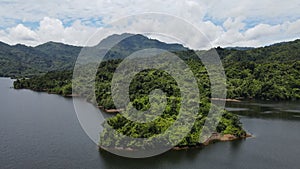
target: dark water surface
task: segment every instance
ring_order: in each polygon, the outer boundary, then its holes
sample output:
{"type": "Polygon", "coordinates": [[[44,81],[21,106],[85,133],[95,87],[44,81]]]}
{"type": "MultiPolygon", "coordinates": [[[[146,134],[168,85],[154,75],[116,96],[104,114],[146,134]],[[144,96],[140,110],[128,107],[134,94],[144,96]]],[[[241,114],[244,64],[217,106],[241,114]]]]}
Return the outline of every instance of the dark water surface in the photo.
{"type": "Polygon", "coordinates": [[[11,88],[13,80],[0,78],[0,169],[32,169],[36,168],[67,169],[163,169],[272,169],[299,169],[300,163],[300,102],[274,102],[260,103],[256,102],[234,103],[227,104],[227,109],[241,116],[242,121],[245,127],[249,132],[254,134],[255,137],[250,139],[231,142],[213,144],[203,149],[196,149],[185,151],[171,151],[156,157],[145,159],[130,159],[118,157],[104,152],[99,153],[96,146],[88,137],[81,128],[75,113],[72,100],[55,95],[51,95],[44,93],[39,93],[27,90],[15,90],[11,88]]]}

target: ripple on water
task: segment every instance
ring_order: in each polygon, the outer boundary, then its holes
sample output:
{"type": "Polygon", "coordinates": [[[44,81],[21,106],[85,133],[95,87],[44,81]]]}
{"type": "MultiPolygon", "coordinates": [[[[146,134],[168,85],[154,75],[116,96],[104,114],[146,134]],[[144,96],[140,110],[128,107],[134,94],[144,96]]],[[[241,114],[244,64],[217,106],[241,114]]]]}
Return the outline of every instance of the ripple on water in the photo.
{"type": "Polygon", "coordinates": [[[288,110],[283,110],[284,112],[293,113],[300,113],[300,110],[294,110],[290,109],[288,110]]]}
{"type": "Polygon", "coordinates": [[[229,107],[224,108],[228,111],[236,112],[239,111],[248,111],[251,109],[247,108],[237,108],[229,107]]]}

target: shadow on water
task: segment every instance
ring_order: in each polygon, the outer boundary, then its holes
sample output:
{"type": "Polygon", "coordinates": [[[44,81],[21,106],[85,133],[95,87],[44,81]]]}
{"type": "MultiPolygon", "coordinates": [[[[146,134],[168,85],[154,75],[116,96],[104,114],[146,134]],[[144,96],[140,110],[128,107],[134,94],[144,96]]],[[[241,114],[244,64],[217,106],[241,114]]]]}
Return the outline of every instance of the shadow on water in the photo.
{"type": "MultiPolygon", "coordinates": [[[[106,169],[141,169],[139,168],[147,169],[151,169],[170,168],[174,168],[184,165],[188,166],[192,163],[194,167],[205,167],[209,163],[214,163],[214,158],[219,159],[218,164],[215,168],[220,168],[222,162],[233,168],[239,168],[242,166],[233,166],[227,162],[229,161],[233,162],[237,159],[244,158],[240,156],[245,153],[245,149],[246,145],[256,142],[258,138],[252,138],[248,139],[238,140],[235,141],[224,143],[219,142],[208,146],[201,149],[194,149],[179,151],[170,151],[158,156],[144,159],[131,159],[117,156],[108,152],[104,151],[100,151],[100,157],[105,165],[106,169]],[[216,157],[219,153],[224,155],[216,157]],[[207,160],[204,162],[201,160],[207,160]]],[[[295,115],[300,115],[300,111],[299,102],[287,102],[289,103],[281,102],[280,103],[274,102],[243,102],[239,103],[227,103],[227,108],[232,112],[241,116],[247,117],[247,119],[277,120],[290,121],[295,121],[300,120],[300,118],[295,117],[295,115]]]]}
{"type": "Polygon", "coordinates": [[[256,102],[248,101],[244,101],[242,102],[230,102],[226,103],[226,109],[231,112],[232,112],[241,116],[246,116],[250,118],[260,118],[271,119],[292,120],[299,121],[300,119],[300,102],[298,101],[283,102],[267,101],[254,101],[256,102]]]}
{"type": "Polygon", "coordinates": [[[183,150],[179,151],[169,150],[171,151],[165,153],[158,156],[148,158],[138,159],[134,159],[122,157],[115,155],[105,151],[101,151],[99,152],[100,156],[103,160],[107,169],[129,169],[127,168],[136,169],[145,168],[146,165],[148,167],[147,168],[151,169],[155,168],[156,169],[163,168],[163,166],[170,166],[170,164],[175,165],[182,163],[182,161],[191,161],[191,162],[197,159],[198,155],[201,151],[201,149],[191,149],[189,150],[183,150]]]}
{"type": "Polygon", "coordinates": [[[246,130],[254,133],[255,137],[244,140],[239,140],[231,142],[221,142],[210,145],[201,149],[194,149],[179,151],[171,151],[155,157],[144,159],[130,159],[117,156],[104,151],[99,153],[95,144],[88,137],[81,127],[74,110],[74,106],[72,100],[58,96],[34,92],[27,90],[18,90],[10,89],[13,80],[0,78],[0,108],[0,169],[6,169],[25,168],[23,169],[40,168],[55,169],[59,168],[106,169],[224,169],[251,169],[255,168],[290,169],[299,169],[299,163],[300,151],[299,145],[300,141],[299,131],[300,125],[300,102],[252,102],[228,103],[227,108],[232,112],[242,116],[241,120],[246,130]]]}
{"type": "Polygon", "coordinates": [[[241,145],[247,140],[245,139],[240,139],[242,140],[237,140],[229,142],[230,144],[230,148],[232,152],[237,152],[241,150],[239,149],[243,146],[241,145]]]}

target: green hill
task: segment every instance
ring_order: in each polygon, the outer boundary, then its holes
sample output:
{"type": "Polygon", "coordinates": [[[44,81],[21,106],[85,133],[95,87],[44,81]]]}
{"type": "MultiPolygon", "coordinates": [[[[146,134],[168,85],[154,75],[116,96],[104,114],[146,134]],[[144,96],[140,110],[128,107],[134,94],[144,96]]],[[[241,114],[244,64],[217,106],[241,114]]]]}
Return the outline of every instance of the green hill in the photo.
{"type": "Polygon", "coordinates": [[[2,43],[0,43],[0,76],[13,77],[30,77],[51,71],[60,70],[71,69],[77,56],[81,49],[80,47],[71,46],[67,45],[50,42],[40,46],[34,47],[29,47],[24,45],[20,45],[20,44],[12,46],[2,43]]]}
{"type": "MultiPolygon", "coordinates": [[[[228,98],[269,100],[296,100],[300,99],[300,40],[291,41],[258,48],[247,48],[247,50],[236,48],[232,48],[224,49],[219,47],[215,49],[219,54],[222,60],[227,76],[227,94],[228,98]]],[[[75,61],[76,55],[81,48],[57,43],[50,42],[33,48],[21,45],[11,46],[2,43],[0,56],[2,65],[0,70],[7,76],[24,75],[22,76],[34,75],[56,70],[70,70],[75,61]]],[[[143,49],[157,47],[171,51],[175,53],[184,60],[190,63],[191,66],[201,64],[194,51],[177,44],[168,44],[147,38],[141,35],[121,34],[123,35],[113,35],[105,39],[101,43],[102,46],[109,46],[111,43],[129,36],[129,37],[115,46],[108,52],[102,65],[107,68],[100,72],[106,77],[112,77],[113,72],[122,59],[134,52],[143,49]],[[106,62],[109,60],[116,60],[113,62],[106,62]]],[[[45,89],[59,91],[58,93],[67,93],[59,90],[64,89],[68,89],[57,86],[49,83],[32,83],[32,85],[17,85],[18,89],[22,87],[37,90],[45,89]],[[43,85],[48,84],[48,87],[43,85]]],[[[203,65],[198,71],[195,67],[195,74],[200,73],[203,68],[203,65]]],[[[203,89],[208,97],[210,92],[203,89]]],[[[209,84],[209,81],[203,81],[204,84],[209,84]]],[[[199,51],[200,54],[206,51],[199,51]]],[[[52,81],[57,81],[53,78],[52,81]]]]}
{"type": "Polygon", "coordinates": [[[294,40],[296,41],[286,42],[280,43],[268,46],[244,50],[240,50],[233,48],[234,49],[230,49],[216,48],[216,49],[220,55],[224,63],[248,62],[262,63],[271,62],[281,62],[299,61],[300,59],[300,40],[294,40]]]}
{"type": "MultiPolygon", "coordinates": [[[[38,75],[43,74],[50,71],[61,70],[71,70],[82,48],[82,47],[67,45],[62,43],[50,42],[34,47],[30,47],[23,45],[18,44],[13,46],[0,42],[0,76],[11,77],[33,77],[34,75],[38,75]]],[[[184,51],[188,50],[188,49],[179,44],[169,44],[158,41],[159,40],[150,39],[142,35],[123,34],[121,35],[114,35],[110,36],[103,40],[100,44],[104,46],[113,42],[126,36],[127,38],[116,45],[106,54],[105,60],[116,59],[122,59],[134,52],[140,50],[148,48],[157,48],[166,50],[171,51],[184,51]]]]}
{"type": "MultiPolygon", "coordinates": [[[[228,98],[271,100],[295,100],[300,99],[300,62],[299,58],[300,48],[300,40],[295,41],[277,44],[265,47],[257,48],[231,48],[226,49],[220,48],[216,48],[222,59],[227,77],[228,98]]],[[[175,44],[170,45],[154,40],[149,39],[141,35],[134,35],[120,43],[109,51],[104,60],[101,64],[96,75],[96,87],[95,85],[96,105],[106,109],[112,109],[116,108],[112,100],[111,89],[111,80],[116,69],[121,62],[123,58],[134,52],[142,49],[156,47],[170,50],[181,57],[184,61],[191,69],[198,83],[199,93],[201,96],[198,101],[200,108],[196,121],[191,131],[178,145],[180,147],[199,145],[199,134],[203,131],[202,127],[207,118],[207,114],[211,106],[210,101],[211,96],[210,83],[207,72],[204,66],[196,56],[194,51],[175,44]]],[[[130,85],[129,96],[133,106],[139,110],[145,110],[149,109],[149,93],[155,89],[161,89],[167,94],[167,105],[162,115],[151,123],[138,123],[128,120],[119,114],[109,119],[106,125],[110,125],[119,132],[131,137],[150,138],[164,131],[177,119],[178,111],[180,107],[180,91],[174,79],[162,71],[156,70],[147,70],[137,74],[130,85]]],[[[56,71],[47,73],[41,76],[37,76],[30,79],[20,79],[14,82],[14,87],[18,89],[23,88],[60,94],[65,96],[72,94],[72,70],[66,70],[64,71],[56,71]]],[[[217,128],[217,132],[223,134],[230,134],[239,138],[245,137],[246,133],[242,127],[238,117],[224,110],[224,114],[217,128]]],[[[63,55],[64,48],[58,48],[63,44],[52,43],[40,46],[36,52],[49,53],[53,53],[47,55],[50,61],[57,60],[58,57],[63,55]]],[[[110,138],[110,132],[106,126],[100,138],[100,146],[114,148],[114,146],[119,146],[120,142],[110,138]]],[[[115,40],[128,35],[114,35],[100,42],[108,46],[115,40]]],[[[137,148],[138,144],[129,142],[126,148],[137,148]]],[[[84,95],[88,101],[92,99],[93,95],[84,95]]],[[[11,46],[3,45],[6,51],[11,49],[11,46]]],[[[28,49],[22,45],[24,53],[28,49]]],[[[183,125],[178,131],[185,128],[183,125]]],[[[71,59],[72,57],[64,56],[66,58],[71,59]]],[[[206,51],[198,51],[200,54],[206,51]]],[[[156,95],[154,99],[159,99],[156,95]]],[[[142,114],[146,118],[149,116],[142,114]]]]}

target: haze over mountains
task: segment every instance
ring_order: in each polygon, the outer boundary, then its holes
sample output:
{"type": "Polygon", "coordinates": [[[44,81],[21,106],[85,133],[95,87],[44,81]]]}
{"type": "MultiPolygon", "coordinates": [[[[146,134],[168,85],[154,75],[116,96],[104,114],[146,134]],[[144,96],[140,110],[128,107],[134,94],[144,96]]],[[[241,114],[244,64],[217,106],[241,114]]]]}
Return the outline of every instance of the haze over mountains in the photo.
{"type": "MultiPolygon", "coordinates": [[[[0,42],[0,76],[13,77],[30,77],[51,71],[72,69],[77,58],[82,48],[82,47],[68,45],[62,43],[50,42],[34,47],[30,47],[18,44],[13,46],[0,42]]],[[[247,61],[260,62],[283,61],[300,60],[300,40],[294,40],[296,41],[282,43],[260,48],[237,47],[225,48],[216,48],[221,58],[225,62],[242,62],[247,61]]],[[[130,37],[123,40],[112,48],[105,57],[107,59],[122,59],[136,51],[149,48],[157,48],[167,50],[172,52],[189,51],[190,49],[186,48],[182,45],[178,44],[168,44],[154,39],[150,39],[142,35],[121,34],[123,35],[113,35],[108,37],[101,42],[101,44],[108,44],[115,41],[117,39],[121,39],[128,35],[130,37]]],[[[189,56],[185,56],[185,58],[189,58],[189,56]]]]}

